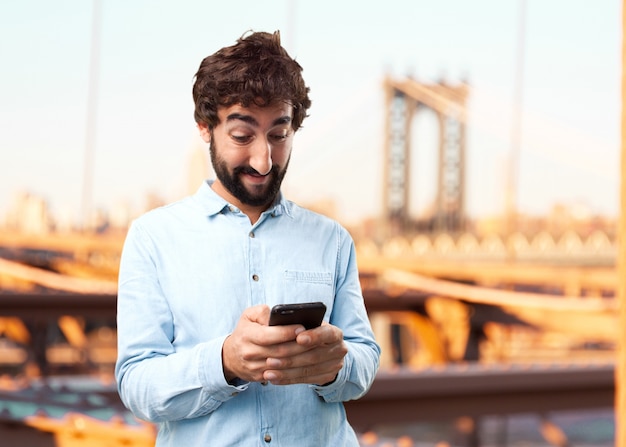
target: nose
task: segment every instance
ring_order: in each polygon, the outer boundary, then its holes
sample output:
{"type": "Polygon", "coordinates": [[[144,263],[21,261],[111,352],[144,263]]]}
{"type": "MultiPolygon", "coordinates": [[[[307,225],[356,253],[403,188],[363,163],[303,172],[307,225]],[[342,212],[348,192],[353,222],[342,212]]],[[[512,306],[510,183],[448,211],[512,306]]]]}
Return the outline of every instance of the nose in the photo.
{"type": "Polygon", "coordinates": [[[259,138],[251,148],[251,151],[249,161],[250,166],[260,174],[265,175],[269,173],[272,167],[271,148],[269,141],[265,138],[259,138]]]}

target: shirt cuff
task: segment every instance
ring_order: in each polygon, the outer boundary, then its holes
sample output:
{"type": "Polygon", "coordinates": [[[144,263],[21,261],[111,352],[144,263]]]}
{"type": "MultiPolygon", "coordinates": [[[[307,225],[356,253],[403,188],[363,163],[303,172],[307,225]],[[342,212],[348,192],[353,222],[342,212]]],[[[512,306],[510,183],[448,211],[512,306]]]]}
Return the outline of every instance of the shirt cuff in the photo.
{"type": "Polygon", "coordinates": [[[334,401],[341,392],[350,375],[350,367],[352,364],[348,356],[351,354],[347,354],[343,366],[338,373],[334,381],[326,385],[309,385],[316,393],[326,401],[334,401]]]}
{"type": "Polygon", "coordinates": [[[205,391],[215,399],[222,402],[226,401],[237,395],[240,391],[245,391],[248,387],[250,383],[237,378],[233,382],[233,384],[229,384],[224,376],[222,360],[222,348],[224,341],[228,334],[205,343],[200,346],[199,353],[198,372],[200,381],[205,391]]]}

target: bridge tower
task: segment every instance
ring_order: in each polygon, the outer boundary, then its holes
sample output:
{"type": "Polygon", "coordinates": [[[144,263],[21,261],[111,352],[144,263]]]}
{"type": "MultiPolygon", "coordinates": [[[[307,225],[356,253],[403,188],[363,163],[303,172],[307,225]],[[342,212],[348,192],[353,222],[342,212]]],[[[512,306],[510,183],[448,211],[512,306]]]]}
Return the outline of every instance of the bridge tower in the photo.
{"type": "Polygon", "coordinates": [[[443,82],[435,84],[424,84],[409,78],[398,80],[387,77],[384,82],[387,115],[386,126],[384,180],[384,203],[385,217],[393,231],[403,232],[416,227],[416,223],[411,221],[409,214],[410,183],[411,125],[416,112],[423,107],[433,110],[436,114],[439,127],[438,170],[434,215],[428,225],[428,230],[454,232],[463,229],[465,222],[465,199],[464,192],[465,182],[466,112],[467,84],[449,85],[443,82]]]}

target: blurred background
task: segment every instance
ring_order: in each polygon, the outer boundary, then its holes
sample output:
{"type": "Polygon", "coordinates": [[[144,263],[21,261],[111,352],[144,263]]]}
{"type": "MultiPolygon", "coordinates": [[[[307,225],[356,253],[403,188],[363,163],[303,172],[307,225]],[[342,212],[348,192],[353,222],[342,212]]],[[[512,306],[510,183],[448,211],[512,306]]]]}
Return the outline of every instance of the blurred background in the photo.
{"type": "MultiPolygon", "coordinates": [[[[605,0],[590,7],[587,1],[473,0],[357,2],[295,1],[242,2],[170,1],[27,1],[0,4],[0,35],[3,72],[0,86],[1,156],[0,212],[6,216],[18,196],[26,192],[46,200],[57,226],[79,223],[84,211],[135,214],[145,209],[147,196],[170,202],[188,193],[193,153],[207,150],[199,141],[193,118],[192,81],[201,60],[223,46],[230,45],[247,30],[280,30],[285,47],[302,64],[313,102],[310,114],[297,138],[285,192],[297,202],[332,201],[338,218],[352,222],[381,215],[386,111],[382,84],[385,76],[410,77],[424,83],[467,83],[467,213],[476,219],[503,214],[511,152],[519,144],[516,187],[520,212],[545,216],[558,204],[583,213],[616,216],[618,201],[620,38],[620,1],[605,0]],[[90,195],[84,201],[84,169],[88,168],[90,195]],[[94,7],[98,8],[95,28],[94,7]]],[[[415,190],[410,212],[419,215],[432,206],[435,188],[437,128],[433,114],[425,113],[415,118],[415,151],[411,172],[415,190]]]]}
{"type": "Polygon", "coordinates": [[[616,236],[619,213],[622,4],[617,0],[590,3],[582,0],[446,0],[328,1],[280,0],[231,2],[147,0],[42,1],[0,2],[0,343],[5,394],[0,395],[0,423],[52,434],[57,445],[71,445],[73,436],[59,437],[65,426],[77,426],[76,416],[95,433],[116,414],[132,429],[140,428],[149,445],[153,428],[140,425],[120,408],[110,381],[115,352],[114,298],[119,252],[128,223],[141,213],[194,192],[211,173],[207,146],[199,139],[193,118],[192,79],[202,59],[249,31],[280,31],[284,47],[301,63],[314,105],[297,136],[283,191],[289,199],[340,220],[355,236],[367,309],[385,350],[383,372],[366,410],[349,409],[364,445],[613,446],[613,374],[616,339],[616,236]],[[61,391],[105,400],[91,407],[57,405],[61,391]],[[535,404],[487,405],[495,394],[510,402],[532,391],[535,404]],[[438,380],[458,391],[429,397],[425,380],[438,380]],[[412,402],[397,402],[393,384],[406,379],[412,402]],[[436,402],[444,408],[433,418],[414,409],[436,402]],[[412,417],[385,420],[395,409],[412,417]],[[446,408],[479,408],[482,401],[486,407],[476,412],[446,408]],[[460,400],[474,387],[474,400],[460,400]]]}

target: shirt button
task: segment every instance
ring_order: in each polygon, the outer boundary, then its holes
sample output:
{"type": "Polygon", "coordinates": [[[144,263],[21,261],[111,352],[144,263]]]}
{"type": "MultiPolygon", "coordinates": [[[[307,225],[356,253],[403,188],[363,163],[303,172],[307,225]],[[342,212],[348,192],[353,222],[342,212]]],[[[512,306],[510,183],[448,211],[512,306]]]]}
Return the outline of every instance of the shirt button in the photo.
{"type": "Polygon", "coordinates": [[[252,278],[254,281],[258,281],[259,280],[259,276],[255,274],[253,276],[252,274],[252,278]]]}
{"type": "Polygon", "coordinates": [[[236,210],[237,209],[233,206],[230,206],[228,207],[230,212],[235,212],[236,210]]]}
{"type": "Polygon", "coordinates": [[[255,236],[254,232],[250,232],[249,235],[250,238],[254,238],[255,236]]]}
{"type": "Polygon", "coordinates": [[[264,441],[267,443],[271,442],[272,439],[270,434],[265,434],[264,437],[264,441]]]}

